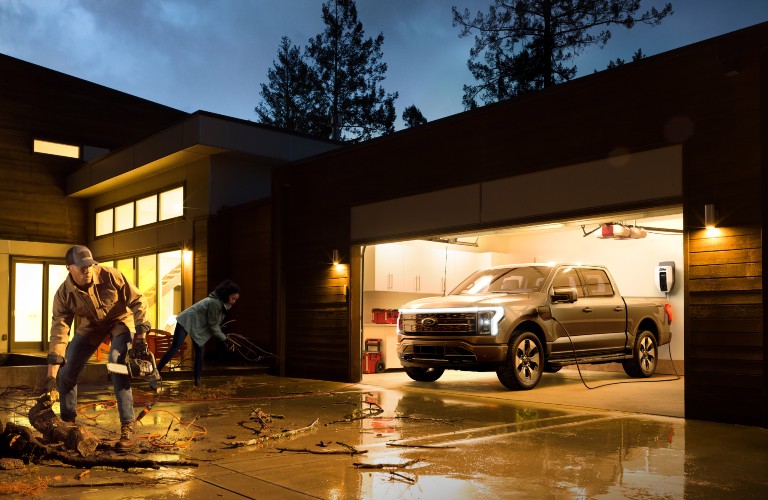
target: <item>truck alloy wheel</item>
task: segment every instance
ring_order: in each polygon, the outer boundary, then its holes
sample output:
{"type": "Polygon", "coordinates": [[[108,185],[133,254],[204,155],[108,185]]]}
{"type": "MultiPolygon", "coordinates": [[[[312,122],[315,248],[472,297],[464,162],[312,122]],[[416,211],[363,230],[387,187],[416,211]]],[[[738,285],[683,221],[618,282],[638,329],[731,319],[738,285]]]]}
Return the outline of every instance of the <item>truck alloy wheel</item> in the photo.
{"type": "Polygon", "coordinates": [[[637,335],[633,352],[633,358],[622,362],[623,369],[629,376],[637,378],[646,378],[652,376],[655,371],[658,359],[657,355],[658,351],[656,339],[650,331],[642,331],[637,335]]]}
{"type": "Polygon", "coordinates": [[[512,390],[528,390],[534,388],[540,381],[543,371],[544,364],[542,347],[539,338],[532,332],[519,331],[514,333],[510,341],[506,363],[497,370],[497,377],[504,386],[512,390]]]}

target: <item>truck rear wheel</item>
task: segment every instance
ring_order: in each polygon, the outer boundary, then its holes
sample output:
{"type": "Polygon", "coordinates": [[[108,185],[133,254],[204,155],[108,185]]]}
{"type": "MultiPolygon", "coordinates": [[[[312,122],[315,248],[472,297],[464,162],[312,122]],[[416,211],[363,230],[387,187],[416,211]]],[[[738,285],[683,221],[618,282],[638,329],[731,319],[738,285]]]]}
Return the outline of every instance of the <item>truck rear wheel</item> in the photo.
{"type": "Polygon", "coordinates": [[[635,342],[632,359],[622,361],[623,368],[627,375],[637,378],[647,378],[654,374],[657,364],[657,344],[656,339],[650,331],[642,331],[637,336],[635,342]]]}
{"type": "Polygon", "coordinates": [[[507,388],[511,390],[531,390],[539,383],[543,372],[544,364],[542,347],[539,338],[532,332],[521,331],[515,333],[510,341],[506,363],[497,370],[497,376],[500,382],[507,388]]]}
{"type": "Polygon", "coordinates": [[[444,372],[444,369],[431,367],[430,368],[416,367],[405,367],[406,374],[413,380],[421,382],[433,382],[439,379],[444,372]]]}

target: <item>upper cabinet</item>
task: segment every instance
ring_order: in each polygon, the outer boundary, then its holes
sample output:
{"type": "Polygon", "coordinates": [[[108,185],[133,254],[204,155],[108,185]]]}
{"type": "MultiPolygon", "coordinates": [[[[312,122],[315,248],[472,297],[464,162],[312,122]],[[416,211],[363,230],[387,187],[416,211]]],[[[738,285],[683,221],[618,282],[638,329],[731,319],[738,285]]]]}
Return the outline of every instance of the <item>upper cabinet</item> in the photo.
{"type": "Polygon", "coordinates": [[[471,273],[492,263],[490,254],[469,252],[448,248],[444,245],[424,242],[402,243],[382,244],[367,248],[365,256],[365,289],[369,291],[385,291],[419,293],[434,295],[441,295],[450,291],[471,273]]]}

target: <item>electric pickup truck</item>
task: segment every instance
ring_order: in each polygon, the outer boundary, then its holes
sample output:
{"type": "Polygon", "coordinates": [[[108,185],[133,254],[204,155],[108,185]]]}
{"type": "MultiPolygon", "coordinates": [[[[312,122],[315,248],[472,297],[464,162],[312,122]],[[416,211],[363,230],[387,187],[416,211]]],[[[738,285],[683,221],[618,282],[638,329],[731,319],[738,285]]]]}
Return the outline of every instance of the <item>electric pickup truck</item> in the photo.
{"type": "Polygon", "coordinates": [[[659,346],[671,342],[672,309],[665,297],[622,297],[608,269],[604,266],[560,263],[529,263],[498,266],[473,273],[447,295],[414,300],[399,308],[397,331],[397,350],[400,361],[409,377],[419,382],[434,382],[448,369],[474,371],[495,371],[501,383],[510,390],[530,390],[539,383],[544,372],[556,372],[566,365],[619,362],[630,377],[650,377],[656,370],[659,346]]]}

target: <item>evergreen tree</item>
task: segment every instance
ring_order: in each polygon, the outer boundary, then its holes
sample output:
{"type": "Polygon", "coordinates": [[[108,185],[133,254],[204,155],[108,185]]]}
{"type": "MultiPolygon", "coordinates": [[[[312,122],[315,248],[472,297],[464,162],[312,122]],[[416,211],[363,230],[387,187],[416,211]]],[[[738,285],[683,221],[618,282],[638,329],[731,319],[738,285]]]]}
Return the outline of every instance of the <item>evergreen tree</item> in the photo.
{"type": "Polygon", "coordinates": [[[315,75],[301,55],[298,46],[292,46],[290,38],[283,36],[278,51],[278,60],[273,62],[273,67],[268,70],[268,84],[260,84],[261,88],[260,95],[262,100],[255,109],[260,122],[266,124],[309,135],[318,135],[323,132],[316,125],[323,120],[318,119],[317,114],[312,102],[312,92],[316,88],[315,75]]]}
{"type": "Polygon", "coordinates": [[[483,105],[544,88],[572,79],[578,71],[572,60],[588,46],[596,45],[602,48],[612,38],[608,26],[615,25],[630,29],[637,23],[657,25],[667,16],[673,13],[671,4],[667,3],[660,11],[654,8],[639,14],[641,0],[495,0],[486,15],[479,11],[473,18],[467,8],[462,12],[453,5],[453,25],[461,28],[461,38],[475,32],[475,44],[471,50],[468,66],[478,85],[464,85],[463,103],[466,109],[477,107],[479,99],[483,105]]]}
{"type": "Polygon", "coordinates": [[[358,21],[356,4],[354,0],[327,0],[322,7],[322,18],[325,24],[325,30],[310,40],[306,50],[310,66],[316,75],[317,86],[312,94],[314,107],[324,115],[325,121],[317,126],[322,131],[319,136],[352,142],[366,140],[372,137],[393,132],[396,115],[394,103],[398,93],[387,94],[381,85],[388,67],[382,60],[382,46],[384,37],[381,33],[374,39],[365,37],[362,23],[358,21]]]}
{"type": "Polygon", "coordinates": [[[405,108],[402,114],[402,118],[406,128],[409,128],[427,123],[428,120],[424,117],[420,110],[414,105],[410,105],[405,108]]]}
{"type": "MultiPolygon", "coordinates": [[[[617,58],[617,59],[609,61],[608,65],[607,65],[606,69],[612,69],[627,63],[621,58],[617,58]]],[[[633,55],[630,62],[635,62],[641,60],[647,56],[642,52],[642,49],[638,49],[633,55]]],[[[593,72],[598,73],[598,69],[593,72]]]]}

